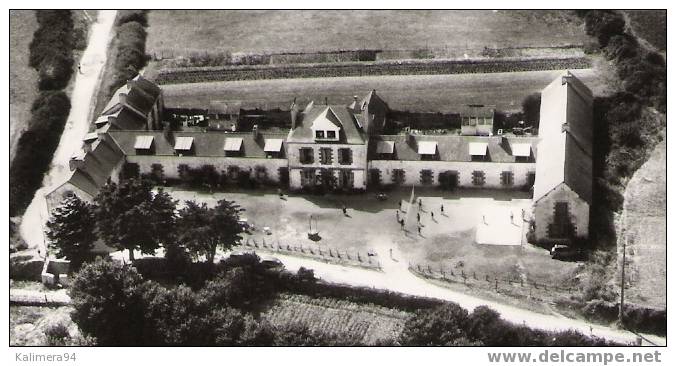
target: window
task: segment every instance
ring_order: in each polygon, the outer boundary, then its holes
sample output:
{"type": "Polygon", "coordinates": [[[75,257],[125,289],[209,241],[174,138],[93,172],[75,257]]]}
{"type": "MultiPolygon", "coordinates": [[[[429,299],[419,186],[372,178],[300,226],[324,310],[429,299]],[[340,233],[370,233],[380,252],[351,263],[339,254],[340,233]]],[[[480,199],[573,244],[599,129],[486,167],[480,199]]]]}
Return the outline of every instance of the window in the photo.
{"type": "Polygon", "coordinates": [[[312,148],[301,148],[300,151],[300,155],[299,159],[301,164],[310,164],[314,163],[314,153],[312,148]]]}
{"type": "Polygon", "coordinates": [[[392,172],[392,180],[394,184],[400,185],[404,183],[405,181],[405,171],[402,169],[393,169],[392,172]]]}
{"type": "Polygon", "coordinates": [[[420,174],[420,178],[421,184],[428,185],[433,183],[433,171],[428,169],[424,169],[426,170],[421,170],[420,174]]]}
{"type": "Polygon", "coordinates": [[[321,164],[326,165],[331,165],[332,163],[332,149],[330,148],[320,148],[320,160],[321,164]]]}
{"type": "Polygon", "coordinates": [[[459,173],[456,171],[447,171],[439,173],[439,182],[443,189],[454,190],[457,188],[459,179],[459,173]]]}
{"type": "Polygon", "coordinates": [[[324,132],[325,131],[321,131],[319,130],[315,132],[316,136],[316,138],[323,138],[325,137],[324,132]]]}
{"type": "Polygon", "coordinates": [[[301,175],[301,184],[302,186],[313,185],[315,182],[316,175],[314,169],[303,169],[301,175]]]}
{"type": "Polygon", "coordinates": [[[503,171],[501,174],[501,184],[504,186],[512,186],[514,183],[513,172],[509,171],[503,171]]]}
{"type": "Polygon", "coordinates": [[[327,134],[327,138],[334,139],[336,138],[336,132],[334,131],[328,131],[326,132],[327,134]]]}
{"type": "Polygon", "coordinates": [[[352,160],[352,150],[348,148],[342,148],[338,150],[339,154],[339,164],[344,165],[351,165],[353,161],[352,160]]]}
{"type": "Polygon", "coordinates": [[[526,180],[527,178],[527,186],[529,187],[533,187],[535,180],[535,173],[533,172],[528,172],[527,175],[526,180]]]}
{"type": "Polygon", "coordinates": [[[483,186],[485,183],[485,173],[482,171],[473,171],[472,176],[472,184],[476,186],[483,186]]]}

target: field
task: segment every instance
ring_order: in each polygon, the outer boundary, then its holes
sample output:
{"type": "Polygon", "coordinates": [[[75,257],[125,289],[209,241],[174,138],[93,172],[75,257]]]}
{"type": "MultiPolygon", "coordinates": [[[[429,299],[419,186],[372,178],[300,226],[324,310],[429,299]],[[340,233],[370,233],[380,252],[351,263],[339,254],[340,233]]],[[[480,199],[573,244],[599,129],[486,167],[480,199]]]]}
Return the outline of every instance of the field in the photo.
{"type": "Polygon", "coordinates": [[[664,52],[667,48],[667,15],[666,10],[625,10],[630,22],[630,23],[636,35],[644,39],[657,49],[664,52]]]}
{"type": "MultiPolygon", "coordinates": [[[[666,252],[667,248],[666,233],[667,224],[666,217],[666,155],[667,149],[666,140],[657,145],[650,158],[635,174],[627,186],[625,194],[624,221],[626,226],[627,248],[627,264],[626,277],[629,285],[626,295],[628,301],[643,305],[661,307],[666,307],[666,252]]],[[[621,260],[622,248],[618,240],[618,259],[621,260]]]]}
{"type": "MultiPolygon", "coordinates": [[[[418,112],[451,112],[466,104],[486,104],[495,105],[498,110],[519,110],[524,97],[534,92],[539,92],[563,71],[535,71],[523,72],[480,74],[385,76],[363,77],[290,79],[200,83],[167,85],[163,86],[166,107],[208,107],[210,100],[240,100],[259,103],[267,108],[277,108],[288,109],[293,99],[297,97],[300,104],[311,100],[322,102],[327,98],[330,104],[349,103],[354,95],[362,96],[373,89],[388,103],[391,109],[418,112]]],[[[578,76],[597,94],[605,88],[594,69],[572,70],[578,76]]]]}
{"type": "Polygon", "coordinates": [[[9,60],[10,64],[9,90],[10,104],[9,122],[10,132],[10,162],[14,156],[16,145],[23,130],[27,127],[30,117],[30,106],[37,94],[37,72],[28,66],[28,48],[37,27],[37,22],[33,11],[24,11],[11,10],[10,15],[10,56],[9,60]]]}
{"type": "Polygon", "coordinates": [[[324,298],[313,298],[305,295],[289,294],[282,294],[262,316],[274,326],[297,324],[303,325],[314,331],[320,332],[330,335],[343,335],[354,337],[368,345],[372,345],[379,341],[396,339],[402,330],[405,322],[411,314],[405,312],[373,305],[362,305],[343,300],[324,298]]]}
{"type": "Polygon", "coordinates": [[[580,44],[586,39],[579,20],[569,12],[553,11],[532,12],[510,11],[332,11],[323,10],[303,11],[154,11],[149,14],[149,35],[147,43],[148,53],[167,51],[175,54],[193,51],[268,52],[282,52],[286,51],[305,52],[342,49],[418,49],[422,48],[479,49],[486,47],[550,46],[580,44]]]}

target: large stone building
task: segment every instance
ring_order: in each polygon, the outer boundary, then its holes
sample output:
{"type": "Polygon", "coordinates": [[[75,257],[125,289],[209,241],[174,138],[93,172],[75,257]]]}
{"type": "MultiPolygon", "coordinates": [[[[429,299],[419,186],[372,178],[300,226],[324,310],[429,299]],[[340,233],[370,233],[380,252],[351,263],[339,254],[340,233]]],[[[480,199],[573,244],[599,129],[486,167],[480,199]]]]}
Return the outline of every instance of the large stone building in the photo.
{"type": "Polygon", "coordinates": [[[493,135],[494,109],[474,104],[461,112],[461,134],[422,134],[407,130],[404,134],[384,135],[389,107],[374,90],[346,105],[311,102],[303,106],[292,103],[289,113],[291,127],[287,134],[260,131],[256,125],[250,132],[213,131],[209,132],[161,132],[163,104],[161,88],[139,76],[117,92],[96,123],[96,130],[85,137],[82,152],[71,159],[72,175],[68,181],[56,187],[47,197],[50,209],[67,194],[74,193],[90,201],[108,179],[115,181],[125,166],[133,165],[140,174],[158,174],[167,179],[178,179],[185,171],[210,165],[224,180],[237,181],[243,174],[248,179],[284,186],[292,189],[362,190],[383,185],[460,187],[506,189],[534,189],[534,217],[536,239],[541,241],[562,240],[587,237],[591,196],[592,94],[574,75],[566,72],[543,90],[539,136],[493,135]]]}

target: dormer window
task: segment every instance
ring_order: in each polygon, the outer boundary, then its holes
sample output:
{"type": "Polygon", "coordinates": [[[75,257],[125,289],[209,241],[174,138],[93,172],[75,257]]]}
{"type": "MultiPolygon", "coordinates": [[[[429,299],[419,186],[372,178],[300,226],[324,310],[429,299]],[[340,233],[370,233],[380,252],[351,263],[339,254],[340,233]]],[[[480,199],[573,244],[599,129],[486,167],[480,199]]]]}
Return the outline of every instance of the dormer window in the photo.
{"type": "Polygon", "coordinates": [[[336,137],[336,132],[334,131],[326,131],[327,137],[329,139],[335,139],[336,137]]]}
{"type": "Polygon", "coordinates": [[[315,133],[316,138],[321,139],[325,138],[325,131],[319,130],[318,129],[315,133]]]}

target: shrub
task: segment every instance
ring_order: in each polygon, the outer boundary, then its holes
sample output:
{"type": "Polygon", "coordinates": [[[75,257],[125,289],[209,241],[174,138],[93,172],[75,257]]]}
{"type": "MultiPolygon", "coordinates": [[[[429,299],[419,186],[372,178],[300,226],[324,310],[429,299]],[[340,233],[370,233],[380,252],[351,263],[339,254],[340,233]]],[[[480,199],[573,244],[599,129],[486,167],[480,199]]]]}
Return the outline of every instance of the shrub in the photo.
{"type": "Polygon", "coordinates": [[[146,27],[148,26],[147,13],[149,12],[146,10],[119,10],[115,21],[115,25],[119,26],[125,23],[132,22],[136,22],[146,27]]]}
{"type": "Polygon", "coordinates": [[[588,34],[597,37],[601,47],[605,47],[608,43],[610,38],[615,35],[623,34],[625,25],[623,17],[618,12],[603,10],[593,10],[585,13],[585,29],[588,34]]]}
{"type": "Polygon", "coordinates": [[[29,46],[29,65],[37,70],[44,60],[51,59],[57,55],[61,55],[67,58],[72,58],[73,42],[73,31],[74,27],[71,10],[38,10],[35,12],[38,23],[38,27],[29,46]]]}
{"type": "Polygon", "coordinates": [[[443,346],[452,345],[457,340],[466,336],[468,312],[455,303],[448,303],[433,309],[418,311],[413,317],[406,321],[404,328],[400,337],[400,344],[410,346],[443,346]]]}
{"type": "Polygon", "coordinates": [[[41,90],[58,90],[66,87],[73,73],[73,60],[71,56],[66,56],[62,54],[56,54],[53,56],[43,60],[39,67],[38,88],[41,90]]]}
{"type": "Polygon", "coordinates": [[[45,330],[45,334],[47,338],[47,346],[67,346],[70,335],[67,326],[61,323],[57,323],[50,326],[45,330]]]}
{"type": "Polygon", "coordinates": [[[70,102],[67,96],[62,91],[47,91],[41,93],[31,107],[32,116],[28,128],[19,139],[15,156],[10,169],[10,216],[21,215],[32,199],[35,192],[40,186],[44,175],[49,167],[53,154],[56,149],[70,110],[70,102]]]}

